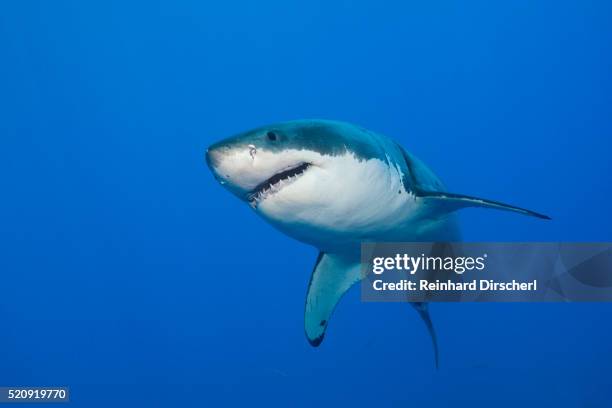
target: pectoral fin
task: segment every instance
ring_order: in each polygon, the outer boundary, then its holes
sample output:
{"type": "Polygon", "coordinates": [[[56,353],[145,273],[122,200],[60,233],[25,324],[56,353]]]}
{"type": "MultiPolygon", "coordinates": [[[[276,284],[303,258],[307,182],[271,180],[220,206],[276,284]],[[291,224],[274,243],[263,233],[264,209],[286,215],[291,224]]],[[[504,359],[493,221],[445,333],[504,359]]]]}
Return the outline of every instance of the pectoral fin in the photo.
{"type": "Polygon", "coordinates": [[[430,191],[417,191],[415,195],[427,199],[431,205],[435,206],[449,212],[459,209],[469,207],[479,207],[490,208],[514,212],[543,219],[552,219],[548,216],[526,209],[496,201],[469,196],[444,192],[430,191]]]}
{"type": "Polygon", "coordinates": [[[360,266],[358,260],[340,255],[320,253],[312,273],[307,293],[305,309],[305,332],[310,345],[317,347],[322,342],[330,317],[340,299],[352,285],[359,281],[361,277],[360,266]]]}

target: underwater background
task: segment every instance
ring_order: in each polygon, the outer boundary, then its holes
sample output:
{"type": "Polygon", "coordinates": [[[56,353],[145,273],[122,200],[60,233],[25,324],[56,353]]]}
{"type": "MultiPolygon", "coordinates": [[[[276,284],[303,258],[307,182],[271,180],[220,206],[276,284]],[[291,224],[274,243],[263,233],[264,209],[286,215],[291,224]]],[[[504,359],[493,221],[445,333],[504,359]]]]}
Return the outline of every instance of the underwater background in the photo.
{"type": "Polygon", "coordinates": [[[551,215],[552,222],[477,208],[460,212],[466,241],[612,241],[612,171],[612,3],[608,1],[266,1],[2,1],[0,10],[0,386],[70,386],[72,406],[94,407],[251,406],[536,407],[612,407],[612,304],[432,304],[431,312],[440,342],[440,370],[435,369],[431,343],[423,323],[409,305],[360,303],[358,285],[339,303],[322,346],[312,349],[303,332],[304,293],[318,251],[281,235],[216,183],[204,163],[203,154],[210,143],[258,125],[299,118],[324,118],[350,121],[390,136],[428,164],[444,180],[450,191],[504,201],[551,215]]]}

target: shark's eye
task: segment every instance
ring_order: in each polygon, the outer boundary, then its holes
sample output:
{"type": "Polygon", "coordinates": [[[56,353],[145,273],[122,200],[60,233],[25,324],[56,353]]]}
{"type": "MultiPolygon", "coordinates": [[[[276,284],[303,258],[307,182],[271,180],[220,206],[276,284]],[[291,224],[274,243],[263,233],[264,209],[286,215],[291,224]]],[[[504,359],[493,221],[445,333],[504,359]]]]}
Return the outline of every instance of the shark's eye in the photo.
{"type": "Polygon", "coordinates": [[[277,136],[276,133],[272,132],[273,131],[269,131],[266,133],[267,139],[271,141],[275,141],[277,140],[277,136]]]}

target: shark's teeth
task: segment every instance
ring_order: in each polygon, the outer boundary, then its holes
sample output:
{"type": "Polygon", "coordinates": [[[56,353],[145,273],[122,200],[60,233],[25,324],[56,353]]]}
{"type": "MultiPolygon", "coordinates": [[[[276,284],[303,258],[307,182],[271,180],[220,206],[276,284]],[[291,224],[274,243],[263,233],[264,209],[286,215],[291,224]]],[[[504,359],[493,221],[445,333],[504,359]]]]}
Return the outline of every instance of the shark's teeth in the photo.
{"type": "Polygon", "coordinates": [[[302,163],[302,164],[287,170],[278,173],[258,185],[248,196],[248,201],[252,208],[257,208],[258,203],[290,184],[303,174],[311,165],[310,163],[302,163]]]}

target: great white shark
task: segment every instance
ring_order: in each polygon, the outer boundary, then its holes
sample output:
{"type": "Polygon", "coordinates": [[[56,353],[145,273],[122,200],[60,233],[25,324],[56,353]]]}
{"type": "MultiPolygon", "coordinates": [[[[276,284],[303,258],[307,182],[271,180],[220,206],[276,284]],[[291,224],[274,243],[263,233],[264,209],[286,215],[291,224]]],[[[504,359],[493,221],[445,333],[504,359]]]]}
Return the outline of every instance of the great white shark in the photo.
{"type": "MultiPolygon", "coordinates": [[[[297,120],[260,127],[215,143],[207,149],[206,160],[215,178],[233,194],[250,205],[253,210],[280,231],[319,250],[307,291],[304,320],[306,337],[312,346],[318,346],[322,341],[332,313],[344,293],[361,279],[360,264],[360,244],[364,242],[403,241],[456,241],[461,238],[454,211],[467,207],[482,207],[509,211],[545,219],[550,217],[526,209],[486,199],[448,192],[438,177],[422,162],[390,138],[350,123],[326,120],[297,120]]],[[[437,342],[426,303],[412,303],[426,324],[433,340],[437,363],[437,342]]]]}

